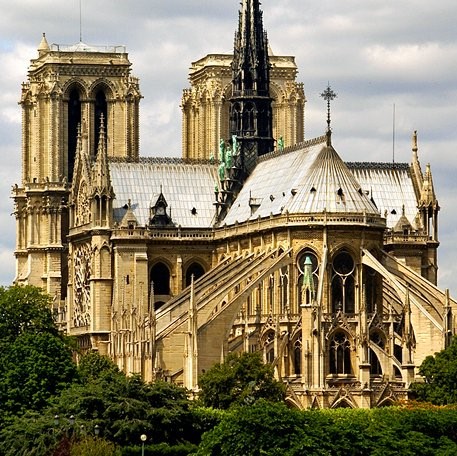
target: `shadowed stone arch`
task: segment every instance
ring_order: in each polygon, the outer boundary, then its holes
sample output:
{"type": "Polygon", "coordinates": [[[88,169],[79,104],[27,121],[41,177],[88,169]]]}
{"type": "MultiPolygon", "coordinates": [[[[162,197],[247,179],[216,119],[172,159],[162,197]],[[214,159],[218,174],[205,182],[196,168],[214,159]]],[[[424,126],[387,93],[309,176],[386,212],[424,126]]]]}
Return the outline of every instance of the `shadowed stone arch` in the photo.
{"type": "Polygon", "coordinates": [[[333,404],[332,405],[331,409],[344,408],[350,408],[355,409],[356,407],[346,396],[339,399],[333,404]]]}
{"type": "Polygon", "coordinates": [[[162,260],[158,260],[151,266],[149,274],[150,283],[153,284],[154,296],[169,296],[171,293],[171,270],[167,263],[162,260]]]}
{"type": "Polygon", "coordinates": [[[194,281],[198,280],[198,279],[204,275],[207,269],[200,261],[192,260],[185,268],[185,287],[189,286],[191,283],[192,276],[194,277],[194,281]]]}
{"type": "Polygon", "coordinates": [[[73,78],[68,81],[63,85],[62,90],[63,97],[64,101],[68,101],[69,96],[71,91],[76,89],[80,92],[82,101],[88,99],[89,88],[86,82],[79,78],[73,78]]]}
{"type": "MultiPolygon", "coordinates": [[[[70,183],[72,181],[77,150],[78,127],[82,124],[83,116],[83,109],[82,104],[87,98],[87,87],[81,79],[71,79],[63,88],[63,99],[66,112],[66,116],[63,116],[62,119],[67,118],[65,129],[67,130],[66,145],[66,154],[64,157],[64,174],[66,174],[70,183]]],[[[61,123],[65,122],[63,119],[61,123]]]]}

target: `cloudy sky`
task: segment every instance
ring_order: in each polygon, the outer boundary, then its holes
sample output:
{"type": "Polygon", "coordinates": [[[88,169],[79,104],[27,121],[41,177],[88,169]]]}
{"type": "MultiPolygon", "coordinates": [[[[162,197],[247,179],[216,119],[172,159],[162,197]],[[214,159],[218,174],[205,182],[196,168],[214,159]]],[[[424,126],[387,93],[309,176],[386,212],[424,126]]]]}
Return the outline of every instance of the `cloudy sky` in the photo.
{"type": "MultiPolygon", "coordinates": [[[[448,0],[263,0],[264,22],[274,54],[295,55],[307,96],[305,136],[309,138],[322,134],[325,129],[326,105],[319,96],[329,81],[338,96],[333,105],[333,144],[346,161],[392,161],[394,149],[396,162],[409,162],[411,157],[411,133],[419,130],[419,157],[423,167],[430,161],[441,209],[440,218],[439,287],[448,288],[457,298],[457,213],[457,33],[455,23],[457,16],[457,1],[448,0]],[[394,104],[396,123],[395,149],[392,140],[394,104]]],[[[144,98],[141,108],[141,155],[179,156],[181,144],[181,115],[179,107],[182,89],[186,87],[189,64],[210,52],[231,53],[233,46],[233,35],[237,24],[239,0],[81,0],[83,42],[95,45],[126,45],[132,62],[134,75],[139,77],[144,98]]],[[[14,277],[14,247],[15,227],[10,196],[11,184],[20,183],[20,157],[21,113],[18,104],[21,82],[26,80],[29,61],[36,56],[42,32],[46,32],[49,43],[76,44],[80,35],[80,0],[57,1],[53,0],[0,0],[0,60],[2,67],[0,74],[0,196],[3,203],[0,208],[0,284],[9,285],[14,277]]]]}

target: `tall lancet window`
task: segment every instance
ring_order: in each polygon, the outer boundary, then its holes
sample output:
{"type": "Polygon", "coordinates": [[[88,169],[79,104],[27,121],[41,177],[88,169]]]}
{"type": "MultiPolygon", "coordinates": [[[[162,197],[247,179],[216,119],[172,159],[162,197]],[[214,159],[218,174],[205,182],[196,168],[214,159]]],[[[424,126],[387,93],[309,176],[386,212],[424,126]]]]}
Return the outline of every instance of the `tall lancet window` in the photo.
{"type": "Polygon", "coordinates": [[[68,181],[72,181],[74,166],[76,155],[78,131],[78,127],[81,123],[81,103],[80,94],[77,89],[73,89],[70,93],[68,103],[68,176],[68,181]]]}
{"type": "Polygon", "coordinates": [[[351,355],[351,345],[346,333],[342,331],[337,331],[330,340],[329,353],[329,369],[331,374],[340,374],[345,375],[352,374],[351,355]]]}
{"type": "Polygon", "coordinates": [[[96,156],[100,137],[101,117],[103,116],[105,126],[108,127],[108,117],[106,96],[104,90],[99,90],[96,94],[95,98],[94,115],[94,156],[96,156]]]}
{"type": "Polygon", "coordinates": [[[332,312],[335,313],[341,310],[344,313],[355,313],[355,263],[351,255],[347,251],[342,251],[335,256],[333,260],[332,291],[332,312]]]}

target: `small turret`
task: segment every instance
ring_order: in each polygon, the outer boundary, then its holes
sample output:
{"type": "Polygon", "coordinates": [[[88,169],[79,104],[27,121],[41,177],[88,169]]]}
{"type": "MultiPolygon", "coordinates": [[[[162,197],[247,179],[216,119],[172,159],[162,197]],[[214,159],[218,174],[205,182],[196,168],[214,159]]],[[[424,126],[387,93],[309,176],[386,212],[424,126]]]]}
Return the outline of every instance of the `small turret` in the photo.
{"type": "Polygon", "coordinates": [[[41,41],[39,45],[38,50],[39,57],[40,57],[44,55],[50,51],[50,48],[48,43],[46,37],[45,33],[43,33],[41,41]]]}

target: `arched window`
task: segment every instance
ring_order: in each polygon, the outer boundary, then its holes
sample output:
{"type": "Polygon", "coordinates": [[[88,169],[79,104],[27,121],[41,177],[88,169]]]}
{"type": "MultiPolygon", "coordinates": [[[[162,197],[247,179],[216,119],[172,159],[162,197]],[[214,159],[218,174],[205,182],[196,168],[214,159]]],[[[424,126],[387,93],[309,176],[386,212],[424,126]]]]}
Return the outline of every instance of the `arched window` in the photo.
{"type": "MultiPolygon", "coordinates": [[[[383,374],[382,367],[378,358],[375,352],[370,347],[369,352],[369,362],[371,366],[370,369],[370,374],[376,376],[380,376],[383,374]]],[[[383,350],[385,349],[385,340],[381,333],[377,331],[373,331],[370,335],[370,340],[379,347],[383,350]]]]}
{"type": "Polygon", "coordinates": [[[193,277],[195,282],[196,281],[205,274],[204,268],[198,263],[194,262],[187,268],[186,273],[186,287],[190,285],[192,280],[192,275],[193,277]]]}
{"type": "Polygon", "coordinates": [[[350,342],[346,333],[342,331],[339,331],[335,333],[330,341],[330,348],[329,352],[330,370],[329,368],[331,374],[352,374],[351,357],[350,349],[351,350],[350,342]]]}
{"type": "Polygon", "coordinates": [[[244,107],[243,118],[243,127],[242,125],[243,132],[252,132],[255,130],[254,123],[254,105],[250,103],[249,103],[244,107]]]}
{"type": "Polygon", "coordinates": [[[288,269],[289,268],[285,267],[280,270],[280,311],[282,315],[286,314],[289,308],[289,286],[288,269]]]}
{"type": "Polygon", "coordinates": [[[355,263],[351,255],[347,251],[342,251],[335,256],[333,262],[332,293],[332,312],[335,313],[341,310],[344,313],[355,313],[355,278],[354,280],[355,263]]]}
{"type": "Polygon", "coordinates": [[[374,313],[376,310],[377,294],[376,277],[377,279],[376,271],[375,271],[369,267],[365,266],[364,269],[365,286],[365,290],[366,308],[368,313],[374,313]]]}
{"type": "Polygon", "coordinates": [[[375,352],[370,348],[369,349],[369,356],[370,370],[370,374],[374,376],[381,376],[383,372],[382,373],[382,368],[378,358],[375,352]]]}
{"type": "Polygon", "coordinates": [[[267,333],[265,338],[264,339],[264,346],[263,348],[266,362],[271,363],[273,363],[275,358],[274,344],[275,334],[272,330],[267,333]]]}
{"type": "Polygon", "coordinates": [[[297,263],[298,271],[298,290],[297,288],[298,305],[300,306],[305,304],[307,298],[309,302],[315,299],[318,287],[319,262],[315,253],[311,249],[306,249],[299,255],[297,263]],[[310,274],[312,275],[312,283],[304,283],[306,278],[307,282],[311,279],[310,274]]]}
{"type": "Polygon", "coordinates": [[[293,360],[294,374],[299,376],[302,372],[302,340],[301,335],[295,342],[293,348],[293,360]]]}
{"type": "Polygon", "coordinates": [[[170,272],[167,266],[164,263],[160,262],[154,265],[151,270],[151,284],[153,285],[154,295],[157,296],[170,295],[170,272]]]}
{"type": "Polygon", "coordinates": [[[94,117],[94,157],[97,153],[99,142],[101,122],[101,118],[103,115],[105,127],[107,125],[108,119],[107,115],[108,113],[107,108],[107,104],[105,92],[101,89],[97,91],[95,98],[94,117]]]}
{"type": "Polygon", "coordinates": [[[268,285],[268,309],[269,313],[273,313],[274,311],[274,291],[275,283],[274,276],[272,273],[269,278],[268,285]]]}
{"type": "Polygon", "coordinates": [[[73,89],[70,93],[68,103],[68,123],[67,127],[68,135],[67,139],[68,143],[68,181],[72,182],[76,154],[78,131],[78,127],[81,123],[81,105],[80,94],[77,89],[73,89]]]}

